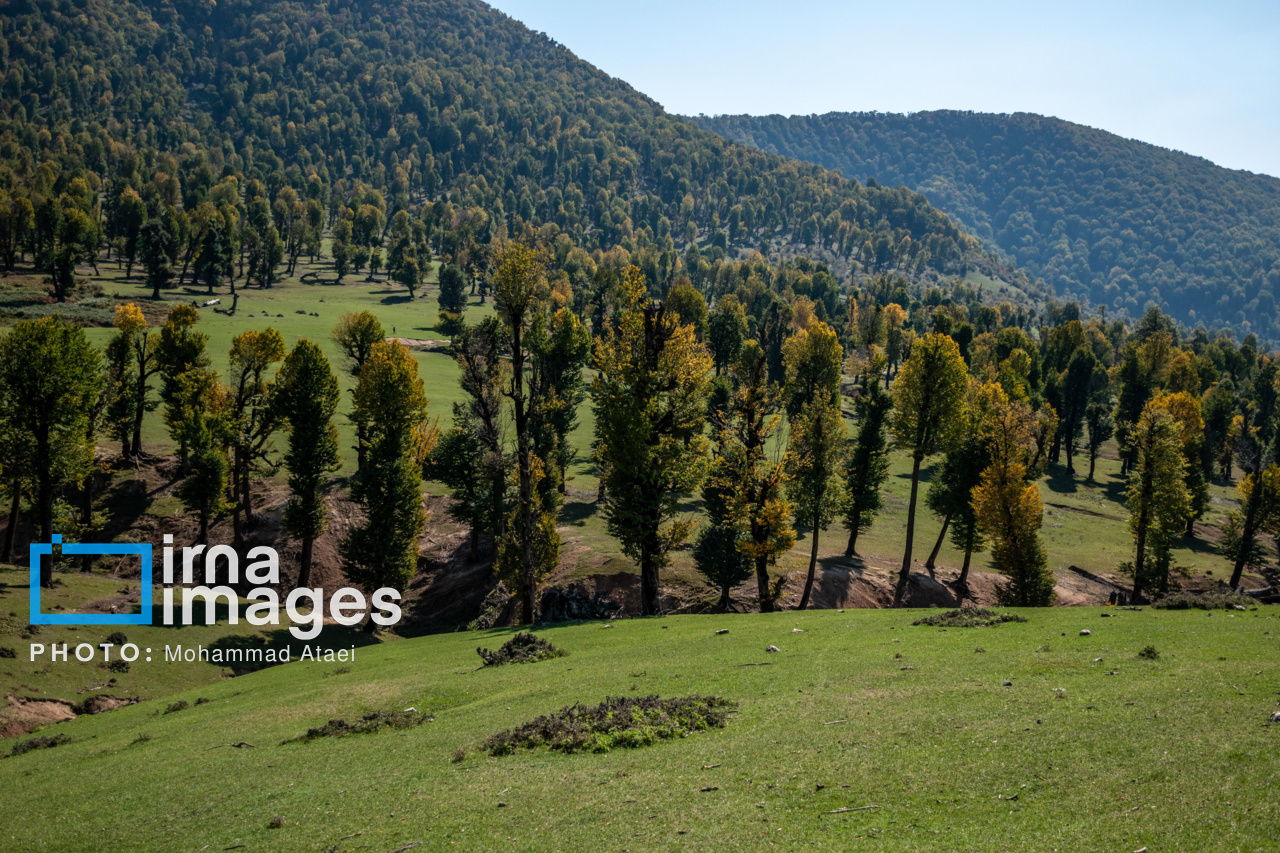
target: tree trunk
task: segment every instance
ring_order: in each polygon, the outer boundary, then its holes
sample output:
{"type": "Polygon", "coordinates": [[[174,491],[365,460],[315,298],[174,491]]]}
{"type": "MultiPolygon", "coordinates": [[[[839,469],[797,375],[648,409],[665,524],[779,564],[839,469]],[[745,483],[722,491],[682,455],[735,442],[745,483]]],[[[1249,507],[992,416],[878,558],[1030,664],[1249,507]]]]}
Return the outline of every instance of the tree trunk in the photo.
{"type": "MultiPolygon", "coordinates": [[[[51,542],[53,531],[53,488],[47,477],[43,477],[38,487],[38,513],[40,536],[40,542],[51,542]]],[[[41,556],[41,585],[47,588],[52,586],[52,567],[53,563],[51,554],[46,554],[41,556]]]]}
{"type": "Polygon", "coordinates": [[[1095,466],[1097,454],[1095,449],[1091,448],[1089,456],[1089,469],[1088,478],[1090,482],[1094,482],[1095,472],[1095,466]]]}
{"type": "Polygon", "coordinates": [[[946,536],[949,526],[951,518],[951,512],[944,517],[944,522],[934,546],[925,565],[932,577],[935,566],[936,560],[946,536]]]}
{"type": "Polygon", "coordinates": [[[758,588],[759,604],[761,613],[769,613],[774,611],[773,604],[769,588],[769,579],[767,566],[768,562],[768,555],[759,555],[755,559],[758,588]]]}
{"type": "Polygon", "coordinates": [[[1256,517],[1259,501],[1256,497],[1261,487],[1255,487],[1254,494],[1247,503],[1243,526],[1241,532],[1239,550],[1236,557],[1229,586],[1233,589],[1239,588],[1246,559],[1248,554],[1252,547],[1255,531],[1256,517]]]}
{"type": "Polygon", "coordinates": [[[301,544],[300,566],[297,587],[300,588],[309,588],[312,562],[313,544],[313,539],[310,537],[304,537],[301,544]]]}
{"type": "Polygon", "coordinates": [[[716,607],[717,612],[727,612],[731,600],[730,597],[730,587],[722,587],[720,599],[716,607]]]}
{"type": "Polygon", "coordinates": [[[967,544],[965,551],[961,572],[957,580],[957,586],[967,591],[967,579],[970,567],[972,548],[972,544],[967,544]]]}
{"type": "MultiPolygon", "coordinates": [[[[92,518],[93,473],[86,476],[81,498],[81,524],[85,531],[88,531],[92,518]]],[[[93,556],[85,553],[81,558],[81,572],[90,573],[92,568],[93,556]]]]}
{"type": "Polygon", "coordinates": [[[1133,603],[1138,604],[1141,600],[1142,577],[1145,559],[1145,549],[1147,533],[1147,510],[1145,504],[1140,514],[1136,538],[1136,549],[1134,567],[1133,603]]]}
{"type": "Polygon", "coordinates": [[[9,563],[11,559],[16,538],[16,531],[20,520],[21,498],[21,489],[19,477],[15,476],[11,487],[12,491],[8,525],[5,536],[3,547],[3,552],[0,556],[0,562],[9,563]]]}
{"type": "MultiPolygon", "coordinates": [[[[659,593],[658,589],[659,573],[652,544],[647,542],[641,546],[641,600],[643,616],[654,616],[659,614],[659,593]]],[[[656,539],[656,535],[645,539],[656,539]]]]}
{"type": "Polygon", "coordinates": [[[1066,459],[1066,469],[1068,475],[1074,477],[1075,472],[1074,465],[1074,441],[1069,439],[1064,444],[1066,459]]]}
{"type": "Polygon", "coordinates": [[[813,522],[811,552],[806,583],[798,609],[803,610],[807,609],[815,577],[819,543],[819,535],[820,531],[817,518],[813,522]]]}
{"type": "Polygon", "coordinates": [[[915,517],[918,493],[919,473],[921,461],[920,457],[913,455],[913,464],[906,533],[904,555],[894,596],[893,607],[900,607],[910,579],[915,517]]]}
{"type": "Polygon", "coordinates": [[[854,526],[850,531],[848,541],[845,552],[845,557],[848,558],[852,557],[856,552],[856,539],[857,541],[859,531],[857,526],[854,526]]]}

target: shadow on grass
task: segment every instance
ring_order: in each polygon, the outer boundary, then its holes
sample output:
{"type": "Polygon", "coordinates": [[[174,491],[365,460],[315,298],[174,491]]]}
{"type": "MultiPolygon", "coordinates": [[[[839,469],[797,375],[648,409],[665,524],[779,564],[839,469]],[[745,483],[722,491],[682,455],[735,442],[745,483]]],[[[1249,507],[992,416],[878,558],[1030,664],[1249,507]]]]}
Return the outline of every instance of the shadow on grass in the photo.
{"type": "Polygon", "coordinates": [[[1069,474],[1064,466],[1055,464],[1050,466],[1046,480],[1046,484],[1051,491],[1060,494],[1073,494],[1078,491],[1078,475],[1069,474]]]}
{"type": "Polygon", "coordinates": [[[571,501],[565,503],[560,511],[559,521],[564,524],[576,526],[583,526],[586,520],[596,514],[598,507],[597,503],[593,501],[571,501]]]}

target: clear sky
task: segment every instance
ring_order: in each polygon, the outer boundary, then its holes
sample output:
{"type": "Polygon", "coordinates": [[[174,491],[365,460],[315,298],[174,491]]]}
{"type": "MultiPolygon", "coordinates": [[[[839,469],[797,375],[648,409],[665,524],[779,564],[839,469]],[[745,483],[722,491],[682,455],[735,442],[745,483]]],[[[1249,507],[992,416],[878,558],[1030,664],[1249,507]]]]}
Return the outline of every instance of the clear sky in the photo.
{"type": "Polygon", "coordinates": [[[1013,2],[780,0],[490,0],[497,8],[563,44],[583,59],[628,82],[676,114],[805,114],[835,111],[909,112],[943,108],[993,112],[1025,111],[1046,114],[1202,156],[1224,166],[1280,176],[1280,1],[1223,0],[1146,2],[1013,2]]]}

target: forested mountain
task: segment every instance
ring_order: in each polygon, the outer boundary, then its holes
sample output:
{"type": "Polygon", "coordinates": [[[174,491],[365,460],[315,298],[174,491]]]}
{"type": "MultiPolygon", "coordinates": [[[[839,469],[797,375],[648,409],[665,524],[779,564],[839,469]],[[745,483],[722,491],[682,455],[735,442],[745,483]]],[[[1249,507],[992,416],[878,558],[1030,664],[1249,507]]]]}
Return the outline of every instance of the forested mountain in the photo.
{"type": "Polygon", "coordinates": [[[5,193],[0,240],[9,267],[18,253],[52,251],[53,206],[89,208],[101,194],[109,241],[122,191],[132,187],[149,206],[193,210],[229,175],[271,207],[285,194],[285,213],[274,224],[285,237],[292,201],[318,201],[332,218],[342,204],[373,203],[387,226],[396,210],[442,201],[427,225],[461,226],[475,243],[535,231],[551,242],[561,232],[586,249],[621,247],[638,254],[652,285],[674,277],[678,253],[700,243],[687,269],[754,248],[818,256],[854,273],[898,271],[917,279],[981,270],[1008,278],[976,242],[915,192],[879,186],[865,187],[820,168],[736,145],[664,111],[653,101],[580,60],[563,47],[476,0],[338,0],[322,3],[270,0],[202,2],[155,0],[17,0],[0,17],[0,187],[5,193]]]}
{"type": "Polygon", "coordinates": [[[1137,316],[1152,301],[1184,323],[1280,338],[1275,293],[1280,287],[1280,179],[1218,167],[1206,160],[1057,119],[1025,113],[1006,115],[937,111],[911,114],[833,113],[817,116],[702,116],[694,119],[703,127],[770,152],[822,164],[859,180],[912,187],[961,221],[989,245],[998,247],[1031,273],[1054,285],[1059,295],[1087,299],[1137,316]]]}

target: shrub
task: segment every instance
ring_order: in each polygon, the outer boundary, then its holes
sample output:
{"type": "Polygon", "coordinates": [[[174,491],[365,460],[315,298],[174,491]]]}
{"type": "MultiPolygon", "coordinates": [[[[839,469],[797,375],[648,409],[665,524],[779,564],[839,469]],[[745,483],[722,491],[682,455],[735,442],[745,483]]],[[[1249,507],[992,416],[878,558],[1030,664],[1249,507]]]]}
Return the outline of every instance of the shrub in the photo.
{"type": "Polygon", "coordinates": [[[108,663],[107,667],[109,671],[116,673],[128,673],[130,670],[130,665],[128,662],[121,660],[116,660],[108,663]]]}
{"type": "Polygon", "coordinates": [[[723,698],[692,696],[662,699],[654,694],[643,697],[612,697],[593,707],[576,704],[549,715],[539,717],[516,728],[491,736],[482,746],[493,756],[510,755],[520,748],[533,749],[542,746],[569,753],[584,751],[606,752],[613,748],[634,748],[689,735],[695,732],[725,726],[737,703],[723,698]]]}
{"type": "Polygon", "coordinates": [[[169,714],[179,712],[185,710],[190,707],[189,703],[184,700],[180,700],[174,703],[169,704],[163,714],[169,714]]]}
{"type": "Polygon", "coordinates": [[[1256,599],[1233,592],[1221,592],[1215,591],[1198,594],[1187,591],[1181,591],[1164,596],[1153,605],[1157,608],[1173,610],[1196,609],[1208,610],[1217,609],[1234,609],[1238,607],[1255,607],[1258,603],[1256,599]]]}
{"type": "Polygon", "coordinates": [[[304,742],[327,737],[343,737],[356,734],[369,734],[388,728],[412,728],[434,719],[431,715],[411,709],[399,712],[388,712],[376,711],[365,715],[352,724],[340,719],[334,719],[322,726],[309,729],[305,735],[283,741],[282,744],[297,742],[304,742]]]}
{"type": "Polygon", "coordinates": [[[41,736],[15,745],[11,752],[11,756],[18,756],[36,750],[57,747],[72,742],[71,738],[63,733],[52,736],[41,736]]]}
{"type": "Polygon", "coordinates": [[[0,647],[0,659],[15,659],[17,656],[16,652],[13,648],[7,647],[0,647]]]}
{"type": "Polygon", "coordinates": [[[520,663],[535,662],[565,656],[567,652],[554,646],[546,640],[529,632],[519,632],[504,644],[495,653],[483,648],[477,648],[477,652],[484,662],[482,666],[498,666],[510,663],[520,663]]]}
{"type": "Polygon", "coordinates": [[[123,632],[117,631],[112,633],[105,638],[105,642],[117,646],[122,646],[128,642],[127,636],[123,632]]]}
{"type": "Polygon", "coordinates": [[[1004,623],[1028,621],[1025,617],[1005,612],[999,612],[984,608],[966,608],[953,610],[915,620],[912,625],[965,628],[976,627],[993,627],[1004,623]]]}
{"type": "Polygon", "coordinates": [[[1143,659],[1154,660],[1159,658],[1159,652],[1154,646],[1148,645],[1139,652],[1138,656],[1143,659]]]}

